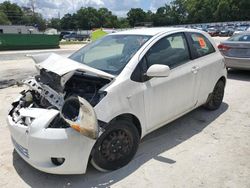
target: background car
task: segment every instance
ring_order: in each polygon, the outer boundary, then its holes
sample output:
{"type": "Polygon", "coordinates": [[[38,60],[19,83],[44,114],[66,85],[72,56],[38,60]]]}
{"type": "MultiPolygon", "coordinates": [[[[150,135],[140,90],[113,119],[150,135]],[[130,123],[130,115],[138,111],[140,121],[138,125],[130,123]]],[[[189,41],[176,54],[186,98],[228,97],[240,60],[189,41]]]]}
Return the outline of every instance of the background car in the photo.
{"type": "Polygon", "coordinates": [[[60,40],[62,40],[65,34],[66,35],[67,35],[71,33],[71,31],[61,31],[60,34],[59,38],[60,36],[60,40]]]}
{"type": "Polygon", "coordinates": [[[225,58],[225,60],[227,68],[233,68],[246,69],[250,69],[250,32],[244,32],[233,36],[227,40],[221,43],[218,47],[221,52],[225,58]]]}
{"type": "Polygon", "coordinates": [[[239,34],[247,30],[249,28],[246,26],[240,26],[238,27],[237,27],[233,34],[235,34],[233,35],[239,34]]]}
{"type": "Polygon", "coordinates": [[[212,27],[207,29],[208,34],[210,34],[212,36],[218,36],[219,34],[219,29],[215,28],[216,27],[212,27]]]}
{"type": "Polygon", "coordinates": [[[84,39],[90,37],[87,35],[78,34],[75,32],[71,32],[71,33],[64,35],[63,38],[64,39],[68,41],[83,41],[84,39]]]}
{"type": "Polygon", "coordinates": [[[219,36],[232,36],[234,32],[235,31],[233,27],[225,27],[221,29],[219,33],[219,36]]]}

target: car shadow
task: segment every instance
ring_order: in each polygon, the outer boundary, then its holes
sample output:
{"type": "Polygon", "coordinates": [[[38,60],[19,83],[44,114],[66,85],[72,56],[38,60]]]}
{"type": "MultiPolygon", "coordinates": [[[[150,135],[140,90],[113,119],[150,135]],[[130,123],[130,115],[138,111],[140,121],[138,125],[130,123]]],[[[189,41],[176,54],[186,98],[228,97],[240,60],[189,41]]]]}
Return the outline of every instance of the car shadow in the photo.
{"type": "Polygon", "coordinates": [[[179,162],[174,159],[167,158],[159,155],[164,152],[180,144],[181,144],[195,135],[198,134],[205,128],[221,115],[228,109],[228,104],[223,103],[219,109],[215,111],[208,111],[202,108],[199,108],[195,110],[167,125],[155,131],[143,138],[136,155],[132,161],[126,166],[118,170],[105,173],[99,172],[90,165],[88,166],[87,173],[83,175],[54,175],[41,172],[35,169],[28,164],[13,150],[13,165],[16,171],[23,180],[31,187],[68,187],[66,186],[75,187],[94,187],[98,188],[109,187],[125,178],[137,170],[141,166],[148,161],[152,159],[171,165],[179,162]]]}
{"type": "Polygon", "coordinates": [[[245,81],[250,81],[250,70],[241,70],[233,69],[229,69],[228,72],[228,79],[231,79],[245,81]]]}

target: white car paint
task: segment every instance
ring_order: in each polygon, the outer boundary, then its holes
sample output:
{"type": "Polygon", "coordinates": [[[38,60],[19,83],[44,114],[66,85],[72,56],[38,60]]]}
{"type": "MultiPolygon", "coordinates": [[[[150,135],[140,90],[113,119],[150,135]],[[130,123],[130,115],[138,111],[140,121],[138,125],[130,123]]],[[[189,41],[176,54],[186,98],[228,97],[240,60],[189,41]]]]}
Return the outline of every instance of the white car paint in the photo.
{"type": "MultiPolygon", "coordinates": [[[[124,34],[129,35],[150,35],[152,36],[134,55],[119,75],[115,77],[107,73],[93,69],[87,66],[83,66],[75,61],[53,55],[46,57],[33,58],[38,60],[37,68],[42,67],[55,72],[61,75],[66,74],[75,70],[83,70],[96,75],[112,79],[114,80],[103,89],[108,93],[94,108],[95,113],[98,120],[108,123],[114,118],[123,114],[131,114],[139,120],[141,127],[141,137],[185,114],[205,103],[209,95],[212,91],[217,81],[222,77],[226,77],[226,72],[224,60],[210,36],[202,31],[180,28],[153,28],[147,29],[137,29],[110,34],[114,35],[124,34]],[[150,48],[160,39],[176,32],[193,32],[200,33],[208,38],[215,48],[215,52],[211,54],[191,61],[171,70],[169,76],[165,77],[153,78],[148,81],[140,83],[131,80],[131,75],[139,62],[150,48]]],[[[61,113],[57,110],[53,109],[39,109],[33,108],[32,111],[29,107],[21,109],[24,118],[33,117],[34,119],[26,126],[21,125],[13,121],[13,117],[8,116],[8,121],[15,148],[22,158],[34,167],[44,172],[60,174],[78,174],[85,173],[92,148],[96,141],[83,135],[71,128],[63,129],[48,128],[48,126],[55,116],[61,113]],[[50,162],[51,157],[64,157],[65,161],[62,165],[56,166],[50,162]],[[28,151],[28,157],[25,156],[28,151]]]]}
{"type": "Polygon", "coordinates": [[[114,78],[114,75],[109,74],[105,72],[95,69],[83,64],[78,63],[68,58],[60,56],[56,54],[42,54],[38,55],[31,55],[31,56],[37,64],[36,63],[37,68],[41,69],[43,68],[47,70],[51,71],[61,76],[73,71],[78,70],[86,71],[86,72],[97,75],[101,77],[108,78],[114,78]]]}

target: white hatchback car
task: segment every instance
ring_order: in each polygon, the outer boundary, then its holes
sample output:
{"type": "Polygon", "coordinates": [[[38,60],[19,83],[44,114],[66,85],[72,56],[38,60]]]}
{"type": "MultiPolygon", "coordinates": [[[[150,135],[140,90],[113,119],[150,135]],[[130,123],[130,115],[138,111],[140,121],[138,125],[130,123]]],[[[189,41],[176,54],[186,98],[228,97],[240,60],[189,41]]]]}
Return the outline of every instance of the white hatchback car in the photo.
{"type": "Polygon", "coordinates": [[[32,166],[44,172],[59,174],[76,174],[85,173],[89,160],[97,170],[105,171],[117,169],[127,164],[132,159],[136,152],[141,138],[151,132],[202,105],[211,110],[217,109],[222,103],[226,81],[226,70],[223,58],[210,36],[202,31],[180,28],[146,28],[119,32],[108,35],[84,47],[69,57],[65,58],[54,54],[38,55],[32,57],[40,74],[23,82],[30,88],[22,92],[18,99],[14,101],[8,116],[9,127],[14,146],[19,155],[32,166]]]}

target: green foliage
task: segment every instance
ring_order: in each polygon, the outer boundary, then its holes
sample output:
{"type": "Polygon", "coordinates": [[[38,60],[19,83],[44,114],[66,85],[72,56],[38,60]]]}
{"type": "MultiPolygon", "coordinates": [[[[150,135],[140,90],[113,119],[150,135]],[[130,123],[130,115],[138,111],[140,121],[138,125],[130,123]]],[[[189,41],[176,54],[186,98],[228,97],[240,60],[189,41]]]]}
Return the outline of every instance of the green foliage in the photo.
{"type": "Polygon", "coordinates": [[[46,21],[47,20],[43,19],[42,15],[34,12],[29,8],[27,7],[19,7],[17,4],[13,3],[8,2],[10,1],[6,1],[2,3],[0,3],[0,24],[10,24],[15,25],[15,24],[19,25],[21,24],[25,25],[29,25],[36,26],[39,30],[43,30],[42,31],[46,29],[46,21]]]}
{"type": "Polygon", "coordinates": [[[9,21],[13,24],[20,24],[22,20],[23,12],[21,8],[16,4],[15,3],[11,3],[8,1],[6,1],[0,4],[0,9],[7,17],[9,21]]]}
{"type": "Polygon", "coordinates": [[[141,24],[150,22],[154,26],[162,26],[192,23],[202,23],[228,21],[237,21],[250,20],[250,0],[174,0],[170,3],[158,8],[156,12],[146,11],[140,8],[133,8],[128,11],[127,18],[119,18],[106,8],[102,8],[96,9],[92,7],[81,7],[76,13],[70,14],[65,14],[62,19],[57,18],[53,18],[47,22],[40,14],[33,12],[31,8],[27,7],[19,7],[17,4],[6,1],[0,4],[0,24],[17,24],[32,25],[38,27],[39,30],[43,30],[47,27],[51,27],[60,30],[79,30],[77,29],[89,30],[95,28],[124,28],[133,27],[141,24]]]}
{"type": "Polygon", "coordinates": [[[64,30],[76,30],[77,28],[77,16],[76,14],[70,15],[72,14],[65,14],[63,18],[61,20],[61,28],[64,30]]]}
{"type": "Polygon", "coordinates": [[[125,18],[120,18],[118,21],[118,28],[127,28],[131,27],[127,19],[125,18]]]}
{"type": "Polygon", "coordinates": [[[76,14],[70,15],[72,14],[66,14],[61,20],[61,28],[64,30],[75,30],[77,29],[90,30],[94,28],[106,27],[107,28],[116,28],[120,27],[120,24],[118,19],[117,16],[113,15],[111,11],[110,11],[106,8],[101,8],[97,10],[97,9],[91,7],[83,8],[83,7],[78,10],[76,14]]]}
{"type": "Polygon", "coordinates": [[[98,28],[99,26],[98,12],[95,8],[89,7],[85,8],[81,7],[77,12],[77,20],[78,20],[77,24],[80,29],[85,29],[89,30],[93,28],[98,28]]]}
{"type": "Polygon", "coordinates": [[[147,20],[147,15],[144,11],[143,9],[139,8],[132,8],[127,14],[127,18],[129,22],[129,23],[132,27],[137,26],[135,25],[142,22],[146,22],[147,20]]]}
{"type": "Polygon", "coordinates": [[[4,12],[0,10],[0,24],[6,24],[7,25],[11,23],[8,19],[8,18],[4,12]]]}
{"type": "Polygon", "coordinates": [[[96,15],[98,19],[98,27],[100,27],[113,28],[118,27],[118,20],[117,16],[112,15],[112,12],[110,11],[106,8],[101,8],[97,11],[97,15],[96,15]]]}
{"type": "Polygon", "coordinates": [[[186,8],[188,15],[188,22],[192,23],[207,22],[214,22],[219,21],[217,22],[228,21],[239,21],[250,20],[250,1],[248,0],[212,0],[214,1],[208,0],[185,0],[186,2],[186,8]]]}
{"type": "Polygon", "coordinates": [[[53,18],[49,21],[48,26],[50,28],[54,28],[58,30],[61,30],[61,20],[58,18],[53,18]]]}

